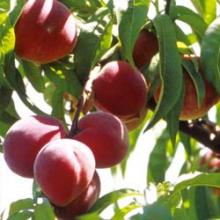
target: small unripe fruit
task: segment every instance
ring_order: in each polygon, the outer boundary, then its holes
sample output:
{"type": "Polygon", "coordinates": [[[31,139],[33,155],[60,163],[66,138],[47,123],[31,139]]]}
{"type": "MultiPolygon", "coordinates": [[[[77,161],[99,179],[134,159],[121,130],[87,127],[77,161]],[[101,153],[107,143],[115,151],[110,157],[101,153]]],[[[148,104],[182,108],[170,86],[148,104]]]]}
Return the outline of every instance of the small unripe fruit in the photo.
{"type": "Polygon", "coordinates": [[[73,220],[75,216],[82,215],[80,214],[85,214],[92,206],[96,201],[98,198],[100,193],[101,185],[99,177],[97,172],[95,172],[94,176],[88,187],[87,187],[85,191],[80,194],[79,197],[72,201],[71,203],[64,207],[60,207],[54,206],[54,211],[59,220],[73,220]]]}
{"type": "Polygon", "coordinates": [[[140,68],[146,65],[150,65],[149,64],[152,58],[159,50],[157,39],[154,33],[144,29],[139,33],[139,35],[135,43],[133,51],[133,58],[135,63],[138,68],[140,68]]]}
{"type": "Polygon", "coordinates": [[[95,170],[95,160],[93,155],[91,151],[87,146],[80,142],[75,140],[69,139],[61,139],[57,140],[54,140],[45,145],[38,154],[34,163],[34,176],[42,191],[49,200],[54,204],[62,207],[67,205],[75,199],[87,188],[93,177],[95,170]]]}
{"type": "Polygon", "coordinates": [[[11,170],[15,172],[15,173],[24,177],[33,177],[33,164],[37,154],[44,145],[51,140],[63,138],[66,134],[63,125],[56,119],[49,116],[37,115],[35,116],[31,116],[23,118],[14,123],[10,128],[7,133],[4,141],[3,146],[4,157],[7,164],[11,170]]]}
{"type": "Polygon", "coordinates": [[[59,59],[63,57],[72,51],[74,47],[77,38],[77,34],[75,20],[70,11],[65,5],[60,2],[56,0],[31,0],[27,1],[15,26],[15,51],[17,55],[24,59],[32,61],[37,63],[42,64],[48,63],[59,59]]]}
{"type": "Polygon", "coordinates": [[[130,117],[138,115],[139,116],[141,112],[146,105],[147,97],[147,85],[145,80],[142,74],[138,70],[134,68],[128,63],[124,61],[113,61],[108,63],[103,67],[98,76],[94,79],[93,84],[94,99],[96,107],[101,110],[110,112],[115,115],[119,117],[130,117]]]}
{"type": "Polygon", "coordinates": [[[82,142],[86,144],[92,151],[94,155],[96,162],[96,168],[104,168],[111,167],[119,163],[126,155],[128,148],[129,143],[128,136],[128,132],[123,122],[117,117],[109,113],[105,112],[95,112],[89,114],[85,116],[79,120],[78,125],[79,131],[73,138],[82,142]]]}

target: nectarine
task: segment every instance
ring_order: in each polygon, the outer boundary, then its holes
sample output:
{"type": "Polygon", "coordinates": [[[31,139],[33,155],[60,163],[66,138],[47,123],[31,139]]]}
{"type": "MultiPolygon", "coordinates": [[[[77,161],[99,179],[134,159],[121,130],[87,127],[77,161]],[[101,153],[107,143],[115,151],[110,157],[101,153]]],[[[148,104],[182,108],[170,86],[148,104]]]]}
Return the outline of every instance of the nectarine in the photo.
{"type": "Polygon", "coordinates": [[[149,65],[150,62],[152,58],[159,50],[157,39],[156,35],[154,33],[144,29],[142,30],[141,30],[137,39],[134,46],[133,53],[133,58],[136,65],[139,68],[143,67],[145,65],[149,65]]]}
{"type": "MultiPolygon", "coordinates": [[[[205,88],[205,96],[201,104],[199,106],[198,104],[198,100],[195,86],[192,79],[186,71],[185,69],[183,70],[184,78],[185,91],[184,95],[183,106],[180,115],[179,119],[182,120],[191,120],[199,118],[205,115],[211,107],[215,105],[219,100],[219,96],[216,92],[214,88],[205,78],[203,72],[202,66],[198,57],[184,56],[183,59],[186,60],[191,61],[189,60],[195,59],[197,60],[199,65],[199,69],[198,74],[201,74],[201,76],[204,82],[205,88]]],[[[159,98],[160,90],[160,86],[156,91],[154,96],[157,101],[159,98]]]]}
{"type": "Polygon", "coordinates": [[[89,210],[99,197],[100,191],[101,186],[99,177],[97,172],[96,171],[92,180],[89,185],[83,193],[82,193],[74,200],[68,205],[64,207],[62,207],[54,206],[54,211],[59,220],[73,220],[75,216],[77,216],[83,214],[84,214],[89,210]]]}
{"type": "Polygon", "coordinates": [[[104,168],[111,167],[119,163],[125,156],[127,152],[129,143],[127,130],[123,122],[117,117],[112,114],[105,112],[94,112],[87,115],[80,119],[78,125],[79,131],[73,138],[86,144],[92,151],[95,157],[96,163],[96,168],[104,168]]]}
{"type": "Polygon", "coordinates": [[[15,26],[15,36],[16,40],[15,45],[15,51],[17,55],[24,59],[32,61],[41,64],[48,63],[59,59],[63,57],[72,51],[74,47],[77,38],[77,34],[75,20],[69,9],[65,5],[60,2],[56,0],[28,0],[25,5],[17,22],[15,26]]]}
{"type": "Polygon", "coordinates": [[[4,141],[3,146],[4,157],[9,168],[16,173],[24,177],[33,177],[33,164],[36,156],[40,149],[50,140],[63,138],[66,134],[65,135],[65,130],[61,122],[54,118],[49,116],[37,115],[35,116],[31,116],[20,119],[11,126],[7,133],[4,141]]]}
{"type": "Polygon", "coordinates": [[[101,110],[110,112],[120,118],[124,118],[136,116],[139,116],[141,111],[145,108],[147,99],[147,85],[145,80],[141,72],[133,67],[128,63],[124,61],[113,61],[106,64],[102,69],[97,77],[93,81],[94,102],[96,107],[101,110]]]}
{"type": "Polygon", "coordinates": [[[75,140],[69,139],[58,139],[47,143],[39,152],[34,163],[34,176],[42,191],[49,200],[54,204],[62,207],[67,205],[75,199],[87,188],[93,177],[95,170],[95,160],[93,155],[91,151],[87,146],[80,142],[75,140]]]}

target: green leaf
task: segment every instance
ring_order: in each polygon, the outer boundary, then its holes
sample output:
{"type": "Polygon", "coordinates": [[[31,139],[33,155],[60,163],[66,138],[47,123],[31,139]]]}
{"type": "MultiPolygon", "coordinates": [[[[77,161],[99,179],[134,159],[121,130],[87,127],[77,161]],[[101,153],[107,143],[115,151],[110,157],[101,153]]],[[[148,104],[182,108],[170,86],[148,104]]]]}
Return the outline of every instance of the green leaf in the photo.
{"type": "Polygon", "coordinates": [[[27,210],[20,212],[13,215],[7,218],[7,220],[29,220],[33,215],[34,214],[30,211],[25,211],[27,210]]]}
{"type": "Polygon", "coordinates": [[[166,118],[168,130],[170,135],[171,143],[172,141],[173,146],[176,146],[176,136],[179,129],[179,116],[181,112],[183,104],[184,98],[184,83],[182,83],[181,87],[182,89],[181,94],[179,99],[173,108],[168,114],[166,118]]]}
{"type": "Polygon", "coordinates": [[[92,213],[90,213],[83,215],[78,216],[74,219],[79,220],[105,220],[101,218],[98,213],[94,212],[92,213]]]}
{"type": "Polygon", "coordinates": [[[220,174],[218,173],[197,173],[192,176],[192,174],[190,174],[186,175],[185,180],[182,181],[175,186],[173,191],[172,192],[169,196],[167,203],[170,203],[177,193],[179,193],[183,190],[189,187],[202,186],[219,187],[220,189],[220,174]]]}
{"type": "Polygon", "coordinates": [[[123,207],[122,208],[118,207],[114,215],[111,219],[113,220],[124,219],[126,216],[127,215],[131,212],[137,209],[143,207],[140,204],[136,203],[132,202],[134,203],[131,203],[123,207]]]}
{"type": "Polygon", "coordinates": [[[137,37],[141,28],[146,22],[147,17],[146,16],[148,9],[150,0],[145,1],[141,0],[137,0],[135,1],[130,1],[129,7],[125,10],[119,11],[118,13],[119,33],[119,38],[121,42],[123,51],[124,59],[128,60],[129,62],[133,64],[133,59],[132,55],[134,45],[137,37]]]}
{"type": "Polygon", "coordinates": [[[112,204],[116,203],[119,200],[127,197],[131,197],[144,196],[141,193],[135,190],[131,189],[119,189],[121,190],[116,190],[105,195],[98,199],[98,200],[91,209],[90,211],[93,212],[101,213],[102,211],[112,204]]]}
{"type": "Polygon", "coordinates": [[[64,120],[64,109],[63,94],[63,90],[59,89],[56,89],[54,93],[53,92],[52,101],[52,115],[56,118],[61,119],[59,120],[64,120]]]}
{"type": "Polygon", "coordinates": [[[170,212],[166,207],[158,202],[157,202],[150,205],[144,207],[144,212],[143,214],[139,214],[130,219],[132,220],[173,220],[170,212]]]}
{"type": "Polygon", "coordinates": [[[82,26],[80,34],[78,38],[74,53],[76,69],[76,73],[82,84],[87,80],[89,74],[93,67],[97,64],[98,60],[107,50],[111,46],[112,38],[112,27],[113,23],[110,13],[109,9],[105,8],[101,8],[97,13],[90,22],[82,26]]]}
{"type": "Polygon", "coordinates": [[[13,91],[9,88],[3,85],[2,86],[0,81],[0,114],[7,108],[11,100],[12,92],[13,91]]]}
{"type": "Polygon", "coordinates": [[[42,76],[42,70],[37,66],[33,63],[28,61],[22,60],[20,64],[20,71],[25,75],[32,85],[36,90],[36,91],[40,92],[44,92],[45,88],[45,84],[44,80],[42,76]]]}
{"type": "Polygon", "coordinates": [[[0,12],[3,11],[9,11],[10,7],[10,1],[8,0],[1,0],[0,3],[0,12]]]}
{"type": "Polygon", "coordinates": [[[30,101],[26,93],[25,85],[21,76],[19,72],[15,66],[15,61],[14,54],[12,53],[8,53],[5,57],[4,70],[5,76],[12,89],[14,89],[17,93],[24,104],[31,110],[37,114],[46,114],[43,112],[30,101]]]}
{"type": "MultiPolygon", "coordinates": [[[[198,63],[191,62],[192,61],[182,60],[183,67],[187,71],[183,73],[185,74],[189,74],[189,75],[193,82],[194,86],[196,90],[197,98],[198,102],[198,106],[200,106],[203,101],[203,100],[205,96],[205,86],[201,73],[199,73],[198,67],[198,63]],[[194,65],[196,64],[197,66],[194,65]]],[[[196,60],[194,61],[196,62],[196,60]]]]}
{"type": "Polygon", "coordinates": [[[195,33],[198,37],[200,39],[202,38],[204,34],[207,27],[207,25],[201,16],[196,13],[190,9],[186,7],[182,6],[177,6],[172,8],[171,14],[174,19],[177,19],[182,21],[190,25],[190,26],[195,33]]]}
{"type": "Polygon", "coordinates": [[[34,219],[37,220],[55,220],[55,216],[53,211],[49,203],[47,202],[45,202],[41,204],[37,204],[35,207],[34,212],[34,219]]]}
{"type": "Polygon", "coordinates": [[[185,220],[187,219],[194,220],[190,218],[189,217],[185,209],[181,208],[176,208],[174,213],[173,220],[185,220]]]}
{"type": "Polygon", "coordinates": [[[10,22],[13,27],[15,26],[13,25],[15,25],[20,14],[22,9],[23,9],[24,3],[27,1],[25,0],[17,0],[16,3],[16,4],[12,11],[11,11],[9,15],[10,19],[10,22]]]}
{"type": "MultiPolygon", "coordinates": [[[[54,84],[56,89],[60,89],[61,90],[66,91],[72,95],[78,97],[81,93],[82,87],[79,81],[76,76],[75,72],[67,67],[62,63],[55,63],[52,65],[47,65],[43,66],[44,72],[48,79],[54,84]]],[[[44,92],[44,93],[45,94],[47,91],[44,92]]]]}
{"type": "Polygon", "coordinates": [[[28,199],[22,199],[15,202],[11,203],[9,211],[9,216],[10,216],[23,210],[26,210],[33,209],[34,206],[33,201],[31,198],[26,198],[28,199]]]}
{"type": "Polygon", "coordinates": [[[161,90],[159,100],[155,109],[153,117],[146,128],[149,129],[154,126],[155,123],[162,118],[166,117],[167,115],[172,109],[178,101],[180,97],[182,89],[181,87],[183,78],[181,65],[181,61],[180,56],[177,50],[175,32],[174,26],[170,18],[166,15],[158,15],[153,22],[156,29],[159,44],[160,54],[160,71],[159,71],[161,79],[161,90]]]}
{"type": "Polygon", "coordinates": [[[208,28],[202,41],[201,52],[201,58],[204,69],[204,75],[207,80],[212,84],[218,93],[219,95],[220,93],[220,70],[219,72],[220,65],[219,60],[220,52],[219,54],[220,48],[220,43],[219,45],[220,37],[220,18],[218,18],[212,22],[208,28]]]}
{"type": "Polygon", "coordinates": [[[9,20],[7,13],[0,13],[0,63],[4,62],[3,61],[3,59],[6,54],[14,49],[15,42],[15,38],[13,28],[12,28],[10,23],[9,20]]]}
{"type": "Polygon", "coordinates": [[[165,178],[165,174],[167,169],[169,165],[169,163],[167,159],[166,147],[169,140],[169,134],[167,129],[165,129],[158,139],[154,146],[153,150],[150,155],[148,167],[148,173],[147,182],[153,182],[157,184],[158,183],[163,182],[165,178]]]}
{"type": "Polygon", "coordinates": [[[192,0],[192,2],[194,6],[197,10],[204,18],[204,19],[208,25],[209,24],[216,18],[217,1],[215,0],[203,1],[205,0],[192,0]]]}

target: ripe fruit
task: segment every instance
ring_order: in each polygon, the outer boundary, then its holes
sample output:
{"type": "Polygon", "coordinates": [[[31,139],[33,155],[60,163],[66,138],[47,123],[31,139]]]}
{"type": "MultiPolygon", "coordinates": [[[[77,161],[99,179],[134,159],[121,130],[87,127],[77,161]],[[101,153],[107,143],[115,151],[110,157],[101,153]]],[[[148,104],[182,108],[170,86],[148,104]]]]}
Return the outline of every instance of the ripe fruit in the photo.
{"type": "Polygon", "coordinates": [[[74,47],[77,38],[77,34],[75,20],[68,8],[63,4],[56,0],[30,0],[26,2],[21,14],[15,26],[15,36],[16,40],[15,45],[15,51],[17,55],[24,59],[32,61],[41,64],[48,63],[54,61],[63,57],[72,51],[74,47]]]}
{"type": "Polygon", "coordinates": [[[147,99],[147,85],[145,80],[142,74],[138,70],[134,68],[128,63],[124,61],[113,61],[108,63],[103,67],[98,76],[94,79],[93,83],[94,99],[96,107],[101,110],[110,112],[115,115],[121,118],[129,118],[139,116],[141,112],[145,107],[147,99]]]}
{"type": "Polygon", "coordinates": [[[79,215],[84,214],[89,210],[99,197],[101,185],[100,184],[100,180],[97,172],[96,171],[92,180],[86,190],[79,195],[80,196],[71,202],[71,203],[64,207],[60,207],[54,206],[54,211],[59,220],[72,220],[75,216],[79,215]]]}
{"type": "Polygon", "coordinates": [[[93,177],[95,170],[95,160],[93,155],[91,151],[87,146],[80,142],[75,140],[69,139],[57,139],[59,140],[54,140],[45,145],[39,152],[34,163],[34,176],[42,191],[50,201],[54,204],[58,206],[66,206],[80,195],[87,187],[91,181],[93,177]]]}
{"type": "MultiPolygon", "coordinates": [[[[199,58],[197,58],[199,66],[199,69],[198,74],[202,74],[201,75],[204,81],[205,87],[205,97],[199,107],[198,105],[198,101],[197,96],[196,89],[192,80],[188,73],[184,70],[183,69],[185,88],[185,93],[184,97],[182,110],[180,114],[180,120],[191,120],[196,119],[205,115],[211,107],[215,105],[219,100],[219,95],[216,93],[214,88],[204,77],[203,71],[201,63],[199,63],[199,58]]],[[[154,97],[157,101],[159,99],[160,89],[160,87],[156,92],[154,97]]],[[[188,56],[184,56],[184,58],[182,59],[188,60],[192,60],[192,57],[188,56]]]]}
{"type": "Polygon", "coordinates": [[[86,144],[92,151],[95,157],[96,163],[96,168],[104,168],[111,167],[119,163],[125,156],[127,152],[129,143],[128,138],[128,133],[126,128],[124,124],[120,120],[120,119],[113,115],[109,113],[105,112],[95,112],[87,115],[80,119],[78,125],[79,131],[73,138],[86,144]]]}
{"type": "Polygon", "coordinates": [[[220,169],[220,159],[219,155],[212,151],[207,151],[205,155],[204,154],[200,161],[200,165],[205,168],[206,168],[206,172],[208,168],[209,171],[218,171],[219,173],[220,169]]]}
{"type": "Polygon", "coordinates": [[[137,38],[133,51],[133,58],[136,65],[139,68],[143,67],[144,65],[148,65],[150,62],[152,58],[158,51],[159,50],[158,45],[157,39],[154,33],[151,32],[147,30],[143,29],[139,34],[138,38],[137,38]]]}
{"type": "Polygon", "coordinates": [[[16,173],[24,177],[33,177],[33,164],[37,154],[42,147],[50,140],[63,138],[65,135],[65,131],[63,125],[56,119],[49,116],[38,115],[36,116],[31,116],[21,119],[14,123],[8,131],[5,138],[3,145],[4,157],[9,168],[16,173]]]}

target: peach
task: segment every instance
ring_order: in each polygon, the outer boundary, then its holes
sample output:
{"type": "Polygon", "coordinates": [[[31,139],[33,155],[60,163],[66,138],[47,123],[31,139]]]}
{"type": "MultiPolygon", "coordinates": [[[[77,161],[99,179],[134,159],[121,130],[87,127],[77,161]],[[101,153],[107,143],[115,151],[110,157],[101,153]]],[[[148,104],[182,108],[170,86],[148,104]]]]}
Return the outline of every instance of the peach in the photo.
{"type": "Polygon", "coordinates": [[[87,146],[80,142],[75,140],[65,138],[67,139],[60,139],[54,140],[46,144],[39,152],[34,163],[34,177],[40,187],[42,191],[49,200],[54,204],[62,207],[67,205],[75,199],[87,188],[93,177],[95,170],[95,160],[93,155],[91,151],[87,146]]]}
{"type": "Polygon", "coordinates": [[[95,157],[96,163],[96,168],[106,168],[111,167],[119,163],[125,156],[127,152],[129,143],[128,136],[128,132],[123,122],[117,117],[109,113],[105,112],[94,112],[87,115],[80,119],[78,125],[79,131],[73,138],[86,144],[92,151],[95,157]]]}
{"type": "Polygon", "coordinates": [[[93,84],[94,99],[95,105],[99,110],[110,112],[115,115],[121,118],[133,117],[134,116],[139,116],[142,110],[145,108],[147,99],[147,85],[145,80],[143,76],[139,70],[135,69],[128,63],[124,61],[113,61],[106,64],[101,70],[98,76],[94,79],[93,84]]]}
{"type": "Polygon", "coordinates": [[[144,29],[142,30],[141,30],[137,39],[134,46],[133,53],[133,58],[136,65],[139,68],[143,67],[145,65],[149,65],[150,62],[152,58],[159,50],[157,39],[154,33],[144,29]]]}
{"type": "Polygon", "coordinates": [[[79,197],[78,197],[69,204],[67,206],[63,207],[54,206],[54,211],[59,220],[71,220],[76,216],[83,214],[85,214],[92,206],[97,200],[99,196],[101,186],[99,177],[97,172],[95,172],[94,176],[88,187],[87,187],[85,191],[80,194],[79,197]]]}
{"type": "MultiPolygon", "coordinates": [[[[199,107],[198,102],[196,90],[196,89],[192,80],[188,73],[184,70],[183,69],[184,79],[185,91],[184,95],[183,106],[180,115],[179,119],[182,120],[191,120],[199,118],[203,116],[208,112],[210,108],[216,104],[219,100],[219,96],[216,92],[214,88],[204,77],[202,66],[200,62],[198,57],[196,58],[197,60],[199,65],[199,69],[198,74],[202,74],[201,75],[204,81],[205,87],[205,97],[199,107]]],[[[160,86],[155,93],[155,100],[159,99],[160,90],[160,86]]],[[[188,56],[184,56],[184,58],[182,59],[188,60],[192,60],[192,57],[188,56]]]]}
{"type": "Polygon", "coordinates": [[[15,173],[24,177],[33,177],[33,164],[37,154],[42,147],[50,140],[63,138],[66,134],[63,126],[59,120],[49,116],[38,115],[34,116],[31,116],[23,118],[14,123],[10,128],[7,133],[4,141],[3,146],[4,157],[7,164],[11,170],[15,172],[15,173]]]}
{"type": "Polygon", "coordinates": [[[65,5],[60,2],[56,0],[28,0],[25,4],[20,16],[15,26],[15,51],[17,55],[24,59],[29,60],[35,62],[39,64],[43,64],[58,60],[66,55],[72,51],[74,47],[77,38],[77,34],[75,20],[69,9],[65,5]]]}

